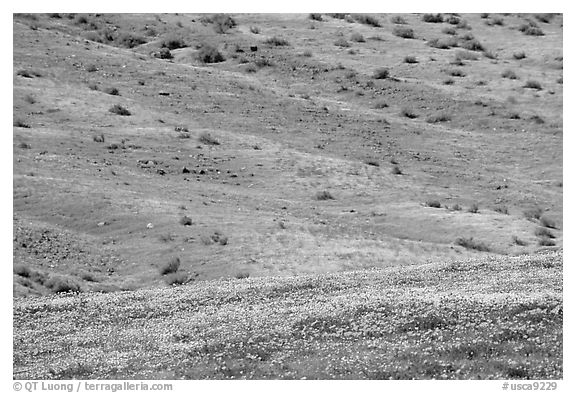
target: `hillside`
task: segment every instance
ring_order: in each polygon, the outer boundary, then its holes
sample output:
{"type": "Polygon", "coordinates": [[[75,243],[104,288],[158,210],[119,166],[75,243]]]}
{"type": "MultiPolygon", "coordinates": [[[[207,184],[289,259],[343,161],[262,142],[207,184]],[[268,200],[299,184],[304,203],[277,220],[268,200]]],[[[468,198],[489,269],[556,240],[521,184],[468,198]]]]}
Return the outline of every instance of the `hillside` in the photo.
{"type": "Polygon", "coordinates": [[[45,295],[68,290],[107,292],[163,287],[229,277],[276,277],[461,260],[482,255],[521,255],[562,248],[563,15],[481,14],[444,15],[254,14],[223,15],[147,14],[15,14],[13,23],[14,111],[13,145],[14,293],[16,297],[45,295]]]}
{"type": "Polygon", "coordinates": [[[229,378],[344,379],[563,379],[563,343],[562,254],[556,252],[521,257],[489,257],[459,261],[338,273],[205,281],[186,286],[103,294],[90,293],[16,299],[14,305],[14,379],[225,379],[229,378]]]}

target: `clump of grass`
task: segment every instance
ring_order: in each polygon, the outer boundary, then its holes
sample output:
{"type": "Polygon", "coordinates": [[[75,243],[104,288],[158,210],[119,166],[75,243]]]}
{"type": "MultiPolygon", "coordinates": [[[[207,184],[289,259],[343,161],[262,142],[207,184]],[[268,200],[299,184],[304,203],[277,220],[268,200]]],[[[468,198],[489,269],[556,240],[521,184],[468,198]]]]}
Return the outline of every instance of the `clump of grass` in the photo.
{"type": "Polygon", "coordinates": [[[538,243],[541,246],[549,247],[550,246],[554,246],[556,245],[554,241],[550,239],[540,239],[538,243]]]}
{"type": "Polygon", "coordinates": [[[249,278],[250,275],[249,272],[245,271],[241,271],[237,273],[236,272],[235,277],[238,279],[244,279],[249,278]]]}
{"type": "Polygon", "coordinates": [[[23,142],[22,142],[18,144],[18,147],[22,149],[31,149],[31,145],[27,143],[23,142]]]}
{"type": "Polygon", "coordinates": [[[530,21],[529,23],[521,25],[518,29],[523,33],[526,35],[533,36],[541,36],[545,35],[541,28],[537,26],[534,22],[530,21]]]}
{"type": "Polygon", "coordinates": [[[430,23],[442,23],[444,20],[443,15],[439,13],[435,14],[431,14],[427,13],[422,16],[422,20],[425,22],[430,23]]]}
{"type": "Polygon", "coordinates": [[[414,56],[405,56],[404,59],[404,63],[410,64],[414,64],[418,63],[418,61],[416,57],[414,56]]]}
{"type": "Polygon", "coordinates": [[[451,27],[446,27],[442,29],[442,33],[453,36],[457,33],[455,28],[451,27]]]}
{"type": "Polygon", "coordinates": [[[541,117],[537,115],[534,115],[530,117],[530,120],[534,121],[537,124],[543,124],[546,122],[541,117]]]}
{"type": "Polygon", "coordinates": [[[147,42],[145,38],[137,35],[135,35],[128,33],[121,33],[114,41],[117,45],[128,48],[134,48],[141,45],[146,43],[147,42]]]}
{"type": "Polygon", "coordinates": [[[528,219],[532,219],[539,220],[541,217],[543,213],[543,209],[540,207],[535,207],[528,210],[524,211],[524,216],[528,219]]]}
{"type": "Polygon", "coordinates": [[[169,50],[173,50],[187,47],[188,46],[185,42],[181,37],[170,36],[165,38],[161,41],[160,46],[161,48],[165,48],[169,50]]]}
{"type": "Polygon", "coordinates": [[[508,208],[505,206],[499,206],[495,207],[494,211],[503,214],[508,215],[509,213],[508,208]]]}
{"type": "Polygon", "coordinates": [[[199,135],[198,140],[200,142],[207,145],[220,145],[220,142],[209,133],[208,132],[204,132],[199,135]]]}
{"type": "Polygon", "coordinates": [[[403,116],[412,119],[414,119],[418,117],[419,116],[415,113],[409,108],[403,108],[400,113],[403,116]]]}
{"type": "Polygon", "coordinates": [[[457,211],[461,211],[462,209],[460,205],[456,203],[457,204],[452,205],[450,208],[450,210],[457,211]]]}
{"type": "Polygon", "coordinates": [[[97,91],[99,90],[99,86],[95,83],[90,83],[88,86],[90,90],[97,91]]]}
{"type": "Polygon", "coordinates": [[[282,38],[275,36],[274,36],[265,40],[264,43],[273,46],[288,46],[289,44],[290,43],[286,40],[282,38]]]}
{"type": "Polygon", "coordinates": [[[97,66],[93,64],[90,64],[86,66],[85,70],[90,73],[98,71],[98,67],[97,66]]]}
{"type": "Polygon", "coordinates": [[[15,120],[13,123],[14,128],[15,127],[22,128],[31,128],[30,125],[20,120],[15,120]]]}
{"type": "Polygon", "coordinates": [[[535,235],[539,237],[551,239],[556,238],[556,237],[552,232],[545,228],[537,228],[535,231],[535,235]]]}
{"type": "Polygon", "coordinates": [[[444,82],[441,82],[445,85],[453,85],[455,81],[451,78],[448,78],[442,81],[444,82]]]}
{"type": "Polygon", "coordinates": [[[161,47],[159,51],[154,53],[154,57],[161,59],[171,59],[174,57],[173,56],[169,48],[165,47],[161,47]]]}
{"type": "Polygon", "coordinates": [[[537,90],[542,90],[542,86],[540,82],[535,80],[527,80],[523,87],[537,90]]]}
{"type": "Polygon", "coordinates": [[[428,116],[426,120],[429,123],[433,123],[446,122],[451,120],[451,115],[445,112],[440,113],[428,116]]]}
{"type": "Polygon", "coordinates": [[[402,26],[395,26],[392,32],[393,34],[394,35],[403,38],[408,39],[412,39],[415,37],[413,29],[408,27],[402,26]]]}
{"type": "Polygon", "coordinates": [[[124,116],[130,116],[131,114],[131,112],[127,109],[118,104],[114,104],[109,110],[109,112],[119,115],[124,116]]]}
{"type": "Polygon", "coordinates": [[[450,70],[446,72],[451,76],[456,77],[465,77],[466,75],[463,71],[459,70],[450,70]]]}
{"type": "Polygon", "coordinates": [[[62,276],[52,276],[46,281],[44,285],[55,293],[74,292],[80,292],[81,288],[77,283],[70,278],[62,276]]]}
{"type": "Polygon", "coordinates": [[[335,199],[330,192],[325,190],[326,191],[320,191],[316,193],[315,198],[315,199],[320,201],[329,200],[333,200],[335,199]]]}
{"type": "Polygon", "coordinates": [[[93,137],[93,141],[99,143],[103,143],[105,142],[105,138],[103,134],[99,134],[101,135],[94,135],[93,137]]]}
{"type": "Polygon", "coordinates": [[[384,101],[379,101],[375,103],[373,107],[375,109],[380,109],[387,108],[389,105],[384,101]]]}
{"type": "Polygon", "coordinates": [[[371,15],[361,14],[353,14],[352,16],[354,20],[362,24],[365,24],[374,27],[381,27],[380,21],[375,17],[371,15]]]}
{"type": "Polygon", "coordinates": [[[461,21],[460,17],[459,17],[455,15],[451,15],[446,18],[445,22],[454,25],[458,25],[461,21]]]}
{"type": "Polygon", "coordinates": [[[119,90],[117,88],[113,87],[108,87],[103,90],[106,94],[118,96],[116,95],[119,95],[119,90]]]}
{"type": "Polygon", "coordinates": [[[463,60],[474,61],[478,60],[478,55],[475,53],[470,51],[464,50],[458,50],[455,56],[458,59],[463,60]]]}
{"type": "Polygon", "coordinates": [[[197,58],[200,62],[205,63],[214,63],[223,62],[225,59],[223,55],[219,52],[217,48],[207,44],[203,44],[197,53],[197,58]]]}
{"type": "Polygon", "coordinates": [[[473,213],[478,213],[479,209],[478,205],[475,203],[474,203],[469,207],[468,212],[473,213]]]}
{"type": "Polygon", "coordinates": [[[192,225],[192,220],[191,218],[187,216],[184,216],[179,219],[179,222],[181,225],[188,226],[192,225]]]}
{"type": "Polygon", "coordinates": [[[546,216],[541,216],[539,219],[540,224],[544,227],[547,228],[551,228],[555,229],[556,228],[556,224],[553,220],[546,216]]]}
{"type": "Polygon", "coordinates": [[[357,32],[355,32],[351,35],[350,39],[351,41],[358,42],[365,42],[365,39],[363,35],[357,32]]]}
{"type": "Polygon", "coordinates": [[[512,242],[517,245],[522,246],[526,246],[527,244],[527,242],[521,239],[516,236],[513,236],[512,238],[512,242]]]}
{"type": "Polygon", "coordinates": [[[448,49],[459,46],[457,40],[453,37],[449,37],[447,38],[435,38],[428,41],[428,45],[434,48],[439,49],[448,49]]]}
{"type": "Polygon", "coordinates": [[[343,38],[338,38],[334,43],[335,46],[342,47],[349,47],[351,46],[349,42],[348,42],[343,38]]]}
{"type": "Polygon", "coordinates": [[[509,69],[508,69],[504,71],[503,71],[501,75],[503,78],[514,79],[518,79],[518,77],[515,72],[509,69]]]}
{"type": "Polygon", "coordinates": [[[392,24],[398,24],[402,25],[407,23],[405,19],[401,16],[397,15],[393,16],[392,16],[390,20],[392,24]]]}
{"type": "Polygon", "coordinates": [[[32,273],[31,269],[27,266],[22,264],[17,264],[13,265],[13,270],[14,274],[16,274],[22,277],[28,278],[30,277],[32,273]]]}
{"type": "Polygon", "coordinates": [[[425,202],[425,206],[435,208],[441,208],[442,206],[440,202],[436,200],[429,200],[425,202]]]}
{"type": "Polygon", "coordinates": [[[524,51],[520,51],[522,52],[514,52],[512,56],[515,60],[519,60],[524,59],[527,57],[524,51]]]}
{"type": "Polygon", "coordinates": [[[392,168],[392,169],[391,173],[395,175],[402,175],[403,173],[400,168],[396,165],[392,168]]]}
{"type": "Polygon", "coordinates": [[[490,249],[485,243],[474,240],[473,237],[467,238],[465,238],[461,237],[456,240],[456,244],[463,247],[467,249],[471,249],[484,252],[488,252],[491,250],[490,249]]]}
{"type": "Polygon", "coordinates": [[[387,68],[382,67],[375,70],[372,76],[373,79],[386,79],[388,78],[390,73],[388,68],[387,68]]]}
{"type": "Polygon", "coordinates": [[[321,13],[310,13],[308,17],[311,20],[319,21],[323,21],[321,13]]]}
{"type": "Polygon", "coordinates": [[[517,120],[521,119],[521,117],[519,113],[515,112],[511,112],[508,117],[513,120],[517,120]]]}
{"type": "Polygon", "coordinates": [[[464,41],[460,43],[460,46],[465,49],[473,51],[479,51],[481,52],[485,50],[482,44],[476,39],[472,39],[468,40],[464,40],[464,41]]]}
{"type": "Polygon", "coordinates": [[[169,273],[165,275],[164,280],[168,285],[182,285],[188,282],[190,278],[189,278],[188,274],[182,271],[177,271],[179,272],[169,273]]]}
{"type": "Polygon", "coordinates": [[[180,266],[181,262],[179,258],[178,257],[174,257],[160,266],[159,270],[161,275],[166,275],[168,274],[177,272],[180,266]]]}

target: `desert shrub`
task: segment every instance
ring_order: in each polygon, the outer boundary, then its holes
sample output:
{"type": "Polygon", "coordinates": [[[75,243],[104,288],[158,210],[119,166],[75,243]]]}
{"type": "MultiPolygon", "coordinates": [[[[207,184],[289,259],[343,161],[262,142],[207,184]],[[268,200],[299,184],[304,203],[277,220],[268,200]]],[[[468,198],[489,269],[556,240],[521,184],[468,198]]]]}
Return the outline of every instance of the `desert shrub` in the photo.
{"type": "Polygon", "coordinates": [[[116,95],[119,95],[119,90],[117,88],[113,87],[108,87],[103,90],[106,94],[118,96],[116,95]]]}
{"type": "Polygon", "coordinates": [[[450,48],[458,46],[458,44],[457,40],[453,37],[450,37],[446,38],[435,38],[428,41],[428,45],[434,48],[441,49],[450,49],[450,48]]]}
{"type": "Polygon", "coordinates": [[[286,40],[282,38],[275,36],[274,36],[265,40],[264,43],[273,46],[288,46],[289,44],[290,43],[286,40]]]}
{"type": "Polygon", "coordinates": [[[30,125],[20,120],[15,120],[13,123],[14,128],[15,127],[22,128],[31,128],[30,125]]]}
{"type": "Polygon", "coordinates": [[[451,15],[447,17],[445,21],[446,22],[453,25],[458,25],[461,21],[461,20],[458,16],[454,15],[451,15]]]}
{"type": "Polygon", "coordinates": [[[486,58],[493,59],[497,59],[497,57],[496,53],[493,52],[486,49],[484,49],[483,54],[486,58]]]}
{"type": "Polygon", "coordinates": [[[350,47],[351,45],[343,38],[338,38],[334,43],[335,46],[344,47],[350,47]]]}
{"type": "Polygon", "coordinates": [[[457,204],[452,205],[450,208],[450,210],[457,211],[461,211],[462,209],[460,205],[456,203],[457,204]]]}
{"type": "Polygon", "coordinates": [[[375,109],[380,109],[387,108],[388,106],[388,104],[384,101],[379,101],[375,103],[373,107],[375,109]]]}
{"type": "Polygon", "coordinates": [[[172,53],[171,53],[169,48],[165,47],[161,47],[159,51],[154,53],[154,57],[162,59],[172,59],[173,57],[172,53]]]}
{"type": "Polygon", "coordinates": [[[63,17],[59,14],[61,13],[49,13],[47,14],[49,18],[57,19],[61,19],[63,17]]]}
{"type": "Polygon", "coordinates": [[[88,86],[90,90],[98,91],[99,90],[99,86],[95,83],[90,83],[88,86]]]}
{"type": "Polygon", "coordinates": [[[479,209],[478,205],[475,203],[474,203],[469,207],[468,212],[473,213],[478,213],[479,209]]]}
{"type": "Polygon", "coordinates": [[[542,90],[542,86],[540,83],[540,82],[533,80],[527,80],[523,87],[537,90],[542,90]]]}
{"type": "Polygon", "coordinates": [[[28,278],[30,277],[32,272],[30,268],[28,266],[21,264],[15,264],[13,267],[13,272],[18,275],[22,277],[28,278]]]}
{"type": "Polygon", "coordinates": [[[539,220],[543,213],[543,209],[539,207],[535,207],[524,211],[524,216],[528,219],[532,219],[539,220]]]}
{"type": "Polygon", "coordinates": [[[394,35],[403,38],[409,39],[413,39],[414,37],[414,33],[413,29],[408,27],[402,26],[395,26],[392,32],[394,35]]]}
{"type": "Polygon", "coordinates": [[[469,60],[473,61],[478,60],[478,55],[473,52],[468,51],[464,50],[458,50],[455,56],[457,58],[463,60],[469,60]]]}
{"type": "Polygon", "coordinates": [[[446,72],[451,76],[456,77],[465,77],[466,75],[463,71],[459,70],[450,70],[446,72]]]}
{"type": "Polygon", "coordinates": [[[77,24],[86,24],[89,22],[88,18],[84,15],[77,15],[75,18],[74,23],[77,24]]]}
{"type": "Polygon", "coordinates": [[[217,33],[222,34],[226,33],[228,30],[233,28],[237,26],[236,22],[231,16],[224,14],[217,14],[208,19],[212,23],[214,27],[214,29],[217,33]]]}
{"type": "Polygon", "coordinates": [[[475,51],[484,51],[484,47],[483,46],[478,40],[474,39],[469,39],[471,40],[465,40],[460,43],[460,47],[461,47],[468,50],[475,51]]]}
{"type": "Polygon", "coordinates": [[[481,13],[480,16],[481,19],[485,19],[489,18],[490,14],[488,13],[481,13]]]}
{"type": "Polygon", "coordinates": [[[188,282],[189,281],[189,277],[187,273],[180,271],[177,272],[165,274],[164,281],[169,285],[182,285],[188,282]]]}
{"type": "Polygon", "coordinates": [[[371,25],[369,26],[377,27],[381,27],[379,20],[375,17],[371,15],[361,14],[353,14],[352,16],[354,20],[362,24],[371,25]]]}
{"type": "Polygon", "coordinates": [[[539,237],[545,238],[552,239],[556,237],[552,232],[545,228],[537,228],[535,231],[535,235],[539,237]]]}
{"type": "Polygon", "coordinates": [[[435,14],[431,14],[427,13],[422,16],[422,20],[425,22],[430,23],[442,23],[444,20],[443,15],[439,13],[435,14]]]}
{"type": "Polygon", "coordinates": [[[254,34],[258,34],[260,33],[260,29],[256,26],[251,26],[250,28],[250,32],[254,34]]]}
{"type": "Polygon", "coordinates": [[[466,20],[463,19],[455,26],[459,29],[465,29],[470,30],[471,28],[466,20]]]}
{"type": "Polygon", "coordinates": [[[554,17],[555,15],[551,13],[540,13],[534,15],[534,18],[543,23],[550,23],[550,22],[554,17]]]}
{"type": "Polygon", "coordinates": [[[355,32],[351,35],[350,39],[351,41],[358,42],[365,42],[365,39],[362,34],[358,33],[359,32],[355,32]]]}
{"type": "Polygon", "coordinates": [[[258,67],[258,68],[269,67],[273,66],[273,64],[268,58],[264,57],[260,57],[254,61],[254,65],[258,67]]]}
{"type": "Polygon", "coordinates": [[[418,63],[418,61],[415,56],[405,56],[404,58],[404,62],[409,64],[413,64],[418,63]]]}
{"type": "Polygon", "coordinates": [[[508,115],[509,119],[516,120],[522,119],[521,118],[521,117],[519,113],[515,112],[512,112],[508,115]]]}
{"type": "Polygon", "coordinates": [[[534,115],[530,117],[530,120],[534,121],[537,124],[543,124],[546,122],[541,117],[537,115],[534,115]]]}
{"type": "Polygon", "coordinates": [[[490,248],[485,244],[481,242],[477,241],[476,241],[471,237],[469,238],[459,238],[456,240],[456,244],[463,247],[467,249],[471,249],[479,251],[488,252],[490,251],[490,248]]]}
{"type": "Polygon", "coordinates": [[[439,201],[435,200],[429,200],[425,202],[425,206],[435,208],[441,208],[441,203],[439,201]]]}
{"type": "Polygon", "coordinates": [[[198,141],[204,144],[209,145],[220,145],[220,142],[216,139],[209,133],[208,132],[204,132],[202,133],[201,133],[198,139],[198,141]]]}
{"type": "Polygon", "coordinates": [[[124,116],[130,116],[131,114],[131,112],[127,109],[118,104],[114,104],[109,110],[109,112],[119,115],[124,116]]]}
{"type": "Polygon", "coordinates": [[[548,217],[544,216],[541,216],[539,219],[540,224],[544,227],[549,228],[556,228],[556,225],[554,221],[548,217]]]}
{"type": "Polygon", "coordinates": [[[509,213],[508,208],[505,206],[498,206],[494,208],[494,211],[499,213],[508,215],[509,213]]]}
{"type": "Polygon", "coordinates": [[[183,39],[179,37],[170,36],[165,38],[161,41],[160,46],[162,48],[166,48],[170,50],[178,49],[187,47],[187,45],[183,39]]]}
{"type": "Polygon", "coordinates": [[[245,271],[242,271],[237,273],[236,272],[235,277],[238,279],[244,279],[249,277],[250,276],[249,272],[245,271]]]}
{"type": "Polygon", "coordinates": [[[320,191],[316,193],[315,198],[315,199],[320,201],[327,200],[331,200],[335,199],[330,192],[326,191],[320,191]]]}
{"type": "Polygon", "coordinates": [[[403,116],[412,119],[414,119],[418,117],[418,115],[413,112],[410,108],[403,108],[400,113],[403,116]]]}
{"type": "Polygon", "coordinates": [[[98,70],[97,66],[93,64],[88,64],[90,65],[87,65],[85,69],[86,71],[91,73],[94,72],[98,71],[98,70]]]}
{"type": "Polygon", "coordinates": [[[214,63],[223,62],[225,59],[223,55],[218,51],[218,49],[210,45],[204,44],[199,50],[197,54],[197,58],[200,62],[205,63],[214,63]]]}
{"type": "Polygon", "coordinates": [[[375,70],[372,76],[373,79],[385,79],[389,77],[389,71],[387,68],[383,68],[383,67],[375,70]]]}
{"type": "Polygon", "coordinates": [[[494,17],[491,22],[493,25],[502,26],[504,25],[504,20],[500,17],[494,17]]]}
{"type": "Polygon", "coordinates": [[[188,226],[192,225],[192,220],[191,218],[187,216],[184,216],[179,219],[179,222],[181,225],[188,226]]]}
{"type": "Polygon", "coordinates": [[[456,35],[456,29],[452,27],[446,27],[442,29],[442,33],[450,35],[456,35]]]}
{"type": "Polygon", "coordinates": [[[147,42],[145,38],[140,36],[135,35],[128,33],[121,33],[114,41],[119,45],[123,47],[129,48],[133,48],[137,46],[141,45],[147,42]]]}
{"type": "Polygon", "coordinates": [[[392,16],[390,20],[393,24],[406,24],[406,20],[401,16],[397,15],[393,16],[392,16]]]}
{"type": "Polygon", "coordinates": [[[528,23],[529,24],[524,24],[519,27],[519,31],[520,31],[526,35],[533,36],[543,36],[544,32],[536,25],[532,22],[532,24],[528,23]]]}
{"type": "Polygon", "coordinates": [[[512,238],[512,242],[517,245],[522,246],[526,246],[527,244],[528,243],[521,239],[516,236],[513,236],[512,238]]]}
{"type": "Polygon", "coordinates": [[[518,79],[518,77],[515,73],[515,72],[509,69],[504,71],[503,71],[501,75],[503,78],[514,79],[518,79]]]}
{"type": "Polygon", "coordinates": [[[402,175],[403,173],[400,168],[396,165],[392,168],[392,169],[391,173],[395,175],[402,175]]]}
{"type": "Polygon", "coordinates": [[[322,14],[318,13],[310,13],[308,17],[309,17],[309,19],[317,21],[322,21],[322,14]]]}
{"type": "Polygon", "coordinates": [[[329,13],[327,15],[335,19],[345,19],[348,14],[342,13],[329,13]]]}
{"type": "Polygon", "coordinates": [[[451,78],[448,78],[442,81],[444,82],[441,82],[445,85],[453,85],[455,81],[451,78]]]}
{"type": "Polygon", "coordinates": [[[31,149],[31,145],[27,143],[23,142],[22,142],[18,144],[18,147],[22,149],[31,149]]]}
{"type": "Polygon", "coordinates": [[[556,245],[554,241],[550,239],[540,239],[538,243],[541,246],[549,247],[550,246],[554,246],[556,245]]]}
{"type": "Polygon", "coordinates": [[[519,60],[526,58],[526,55],[524,51],[520,51],[522,52],[516,52],[512,55],[514,59],[519,60]]]}
{"type": "Polygon", "coordinates": [[[451,116],[447,113],[443,112],[442,113],[431,115],[427,117],[426,121],[429,123],[434,123],[450,121],[451,120],[451,116]]]}
{"type": "Polygon", "coordinates": [[[50,289],[55,293],[72,292],[80,292],[80,286],[74,281],[70,278],[62,276],[52,276],[43,284],[50,289]]]}
{"type": "Polygon", "coordinates": [[[97,277],[95,277],[92,273],[83,271],[83,272],[80,273],[79,276],[82,280],[92,282],[97,282],[99,281],[97,277]]]}
{"type": "Polygon", "coordinates": [[[164,275],[177,272],[180,266],[181,261],[178,257],[174,257],[160,266],[159,268],[160,274],[164,275]]]}
{"type": "Polygon", "coordinates": [[[93,137],[93,141],[99,143],[103,143],[105,142],[105,138],[103,134],[99,134],[101,135],[94,135],[93,137]]]}

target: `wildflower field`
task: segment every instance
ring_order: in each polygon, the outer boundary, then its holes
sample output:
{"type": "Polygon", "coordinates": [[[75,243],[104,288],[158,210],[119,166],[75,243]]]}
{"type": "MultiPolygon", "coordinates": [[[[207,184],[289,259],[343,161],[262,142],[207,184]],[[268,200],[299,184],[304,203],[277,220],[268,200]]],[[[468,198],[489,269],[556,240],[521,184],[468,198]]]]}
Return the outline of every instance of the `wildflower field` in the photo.
{"type": "Polygon", "coordinates": [[[172,288],[101,294],[87,293],[36,298],[14,299],[13,377],[19,379],[277,379],[561,379],[563,375],[563,345],[562,252],[552,252],[533,256],[501,257],[330,274],[275,278],[254,278],[208,281],[172,288]]]}

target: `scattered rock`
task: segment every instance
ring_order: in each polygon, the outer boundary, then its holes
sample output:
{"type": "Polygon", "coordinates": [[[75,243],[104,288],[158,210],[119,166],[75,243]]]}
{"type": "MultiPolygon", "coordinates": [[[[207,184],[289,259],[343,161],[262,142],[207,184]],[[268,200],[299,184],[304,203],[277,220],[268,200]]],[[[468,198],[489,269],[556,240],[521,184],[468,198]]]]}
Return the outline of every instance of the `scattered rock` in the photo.
{"type": "Polygon", "coordinates": [[[148,223],[146,227],[148,228],[146,229],[153,229],[154,227],[155,226],[151,223],[148,223]]]}

